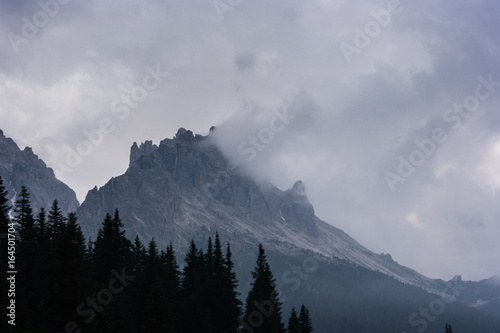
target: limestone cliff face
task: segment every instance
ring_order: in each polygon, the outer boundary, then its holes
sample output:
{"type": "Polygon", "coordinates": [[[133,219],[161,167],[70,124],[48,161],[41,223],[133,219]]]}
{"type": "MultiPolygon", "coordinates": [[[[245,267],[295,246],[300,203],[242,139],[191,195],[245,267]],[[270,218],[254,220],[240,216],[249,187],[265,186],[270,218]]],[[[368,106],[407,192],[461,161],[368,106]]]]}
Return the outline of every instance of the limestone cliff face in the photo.
{"type": "Polygon", "coordinates": [[[47,167],[45,163],[35,155],[30,147],[20,150],[16,143],[12,139],[5,137],[4,133],[0,129],[0,175],[2,178],[10,199],[14,199],[17,193],[19,193],[22,186],[26,186],[30,194],[33,209],[36,211],[42,207],[49,209],[54,199],[57,199],[61,208],[64,213],[74,211],[78,208],[79,204],[74,191],[56,178],[52,169],[47,167]]]}
{"type": "MultiPolygon", "coordinates": [[[[131,145],[129,169],[122,175],[111,179],[103,187],[90,190],[85,200],[76,212],[85,235],[94,239],[106,213],[113,214],[115,209],[119,209],[128,238],[133,238],[138,234],[145,242],[154,237],[160,248],[172,241],[176,250],[186,249],[192,238],[199,244],[205,244],[208,237],[218,231],[223,241],[230,241],[238,273],[244,276],[253,268],[257,243],[262,243],[273,259],[272,266],[283,285],[292,282],[284,278],[291,266],[280,261],[293,259],[298,263],[314,258],[328,270],[342,270],[344,266],[356,265],[392,276],[400,281],[418,286],[445,297],[454,297],[449,286],[461,285],[462,281],[457,278],[449,282],[431,279],[395,262],[389,254],[382,255],[371,252],[341,230],[319,219],[307,197],[305,185],[299,180],[290,189],[283,191],[268,183],[258,183],[234,167],[222,153],[212,139],[211,135],[201,136],[181,128],[172,139],[166,139],[155,145],[150,141],[131,145]]],[[[24,185],[30,190],[34,208],[48,207],[56,197],[64,211],[73,211],[78,205],[74,192],[54,177],[54,172],[27,147],[22,152],[15,143],[0,132],[0,173],[11,197],[24,185]]],[[[466,282],[467,290],[463,293],[465,302],[472,306],[499,299],[498,277],[486,281],[466,282]]],[[[319,303],[323,304],[333,297],[331,286],[336,283],[318,272],[312,279],[316,279],[314,294],[319,296],[319,303]]],[[[332,309],[326,308],[322,310],[326,319],[332,309]]],[[[251,282],[242,280],[241,286],[245,287],[251,282]]]]}
{"type": "Polygon", "coordinates": [[[145,242],[153,237],[162,246],[172,241],[177,248],[185,248],[191,239],[201,242],[218,231],[223,239],[230,241],[236,255],[254,250],[257,243],[263,243],[267,249],[290,255],[306,250],[332,258],[344,259],[361,266],[393,276],[402,281],[435,290],[434,281],[383,256],[371,252],[342,231],[316,217],[312,206],[307,197],[304,184],[299,180],[289,190],[283,191],[268,183],[261,184],[228,166],[228,162],[211,138],[211,133],[207,136],[194,135],[191,131],[180,128],[174,138],[162,140],[157,147],[150,140],[140,145],[133,144],[130,154],[130,165],[125,174],[112,179],[102,187],[91,190],[77,212],[79,220],[86,235],[94,238],[106,213],[112,214],[118,207],[129,238],[139,235],[145,242]]]}
{"type": "Polygon", "coordinates": [[[317,233],[313,208],[305,196],[304,186],[300,181],[291,189],[284,192],[268,184],[258,184],[246,176],[232,173],[227,167],[227,161],[208,136],[195,135],[190,131],[180,128],[174,138],[162,140],[157,147],[149,140],[139,146],[135,142],[131,147],[129,167],[125,174],[112,179],[100,189],[95,188],[88,192],[86,199],[78,211],[78,215],[85,232],[94,237],[104,215],[113,212],[116,207],[120,210],[128,234],[131,238],[138,234],[145,239],[155,238],[159,243],[167,243],[171,241],[182,246],[187,244],[191,238],[218,231],[232,240],[241,237],[254,245],[257,238],[271,238],[276,234],[284,235],[282,229],[293,230],[312,236],[317,233]]]}

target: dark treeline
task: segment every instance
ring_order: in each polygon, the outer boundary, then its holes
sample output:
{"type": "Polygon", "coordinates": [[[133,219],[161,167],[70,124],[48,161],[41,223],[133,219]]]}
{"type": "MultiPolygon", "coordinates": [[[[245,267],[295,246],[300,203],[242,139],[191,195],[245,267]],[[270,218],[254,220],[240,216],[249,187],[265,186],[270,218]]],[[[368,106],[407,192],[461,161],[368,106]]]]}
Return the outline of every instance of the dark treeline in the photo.
{"type": "Polygon", "coordinates": [[[303,304],[298,314],[294,308],[288,319],[288,329],[283,323],[281,307],[275,281],[262,246],[260,244],[256,265],[252,273],[252,284],[244,305],[240,299],[230,244],[222,245],[218,235],[209,239],[205,250],[191,242],[182,267],[178,264],[172,244],[160,250],[154,240],[144,245],[137,236],[133,242],[126,238],[118,210],[105,216],[95,241],[85,239],[73,213],[64,216],[55,200],[47,213],[43,208],[37,213],[32,210],[28,190],[23,186],[9,217],[10,205],[0,176],[0,234],[7,235],[9,226],[15,225],[16,250],[8,248],[6,238],[2,238],[0,263],[1,277],[2,308],[6,309],[15,298],[15,326],[8,323],[7,310],[0,325],[0,332],[66,332],[70,333],[89,332],[174,332],[181,333],[202,332],[225,333],[236,332],[309,333],[313,329],[308,310],[303,304]],[[7,278],[8,257],[15,255],[15,297],[5,298],[12,286],[7,278]]]}

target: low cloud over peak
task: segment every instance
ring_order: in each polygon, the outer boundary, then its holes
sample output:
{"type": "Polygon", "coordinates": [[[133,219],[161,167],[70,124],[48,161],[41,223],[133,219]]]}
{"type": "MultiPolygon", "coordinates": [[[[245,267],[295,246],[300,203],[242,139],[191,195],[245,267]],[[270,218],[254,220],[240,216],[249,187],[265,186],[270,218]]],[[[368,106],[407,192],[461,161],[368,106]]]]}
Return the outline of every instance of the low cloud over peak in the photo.
{"type": "Polygon", "coordinates": [[[87,190],[127,170],[130,144],[147,140],[158,143],[181,127],[206,135],[213,124],[220,149],[256,177],[269,180],[283,189],[288,189],[301,178],[319,217],[341,228],[375,252],[389,252],[395,260],[432,277],[449,279],[460,272],[465,279],[477,279],[500,273],[494,262],[499,262],[500,245],[495,238],[500,226],[500,167],[500,120],[497,110],[500,103],[500,40],[499,1],[455,1],[453,6],[437,1],[368,1],[361,4],[343,1],[289,1],[280,4],[261,1],[230,2],[223,12],[210,2],[134,1],[109,2],[46,1],[5,1],[0,4],[0,83],[0,127],[22,147],[28,146],[83,198],[87,190]]]}

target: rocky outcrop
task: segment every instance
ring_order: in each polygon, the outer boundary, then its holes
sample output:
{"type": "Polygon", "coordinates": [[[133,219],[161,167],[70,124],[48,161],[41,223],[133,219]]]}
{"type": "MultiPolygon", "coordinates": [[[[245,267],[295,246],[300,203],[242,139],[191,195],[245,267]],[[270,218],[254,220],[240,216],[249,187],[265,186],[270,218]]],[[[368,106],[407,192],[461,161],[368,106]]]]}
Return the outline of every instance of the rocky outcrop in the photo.
{"type": "Polygon", "coordinates": [[[149,140],[139,146],[135,143],[131,149],[129,167],[125,174],[112,179],[102,187],[91,190],[77,212],[79,220],[86,235],[94,238],[106,213],[113,213],[116,207],[120,211],[128,237],[132,238],[138,235],[146,241],[154,237],[157,242],[164,245],[172,241],[177,248],[185,247],[192,238],[202,241],[218,232],[233,244],[236,254],[263,242],[268,249],[292,255],[302,250],[311,251],[332,258],[339,258],[393,276],[402,281],[432,289],[432,280],[381,255],[372,253],[342,231],[316,217],[312,206],[307,197],[305,186],[300,180],[288,190],[282,191],[271,184],[259,184],[251,178],[228,167],[228,161],[215,144],[210,135],[206,136],[194,135],[191,131],[181,128],[172,139],[162,140],[157,147],[149,140]]]}
{"type": "Polygon", "coordinates": [[[140,158],[141,156],[146,155],[155,151],[158,147],[155,145],[153,145],[152,141],[146,141],[139,146],[138,146],[136,142],[134,142],[131,148],[130,157],[130,164],[131,164],[140,158]]]}
{"type": "Polygon", "coordinates": [[[0,175],[2,178],[10,199],[15,199],[17,193],[19,193],[22,186],[26,186],[30,194],[33,210],[37,211],[42,207],[49,209],[54,199],[57,199],[62,211],[65,213],[72,211],[76,211],[79,205],[75,192],[62,182],[57,179],[52,169],[47,166],[28,146],[22,151],[12,139],[5,137],[4,133],[0,129],[0,175]]]}

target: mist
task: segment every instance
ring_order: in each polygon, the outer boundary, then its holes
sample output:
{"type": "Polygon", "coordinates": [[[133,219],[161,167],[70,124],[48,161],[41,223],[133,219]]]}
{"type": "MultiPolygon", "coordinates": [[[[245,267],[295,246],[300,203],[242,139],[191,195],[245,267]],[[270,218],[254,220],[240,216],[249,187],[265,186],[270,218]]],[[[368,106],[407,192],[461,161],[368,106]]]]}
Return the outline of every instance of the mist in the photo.
{"type": "Polygon", "coordinates": [[[319,218],[340,228],[374,252],[390,253],[395,260],[433,278],[449,279],[460,273],[464,279],[482,279],[500,273],[499,217],[500,161],[500,48],[500,4],[494,0],[444,2],[440,1],[367,1],[362,4],[345,1],[289,1],[285,2],[243,1],[222,12],[209,1],[92,2],[71,2],[58,6],[58,12],[37,27],[32,18],[43,9],[34,1],[1,2],[0,7],[0,50],[0,128],[22,147],[30,146],[83,201],[88,190],[126,172],[131,143],[173,137],[180,126],[206,136],[215,125],[214,139],[228,159],[260,181],[269,181],[282,189],[289,189],[298,179],[304,182],[308,196],[319,218]],[[37,28],[29,30],[27,20],[37,28]]]}

